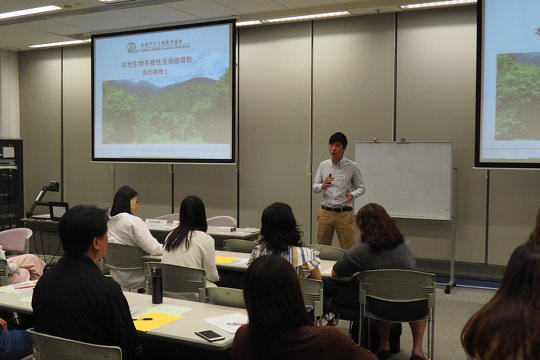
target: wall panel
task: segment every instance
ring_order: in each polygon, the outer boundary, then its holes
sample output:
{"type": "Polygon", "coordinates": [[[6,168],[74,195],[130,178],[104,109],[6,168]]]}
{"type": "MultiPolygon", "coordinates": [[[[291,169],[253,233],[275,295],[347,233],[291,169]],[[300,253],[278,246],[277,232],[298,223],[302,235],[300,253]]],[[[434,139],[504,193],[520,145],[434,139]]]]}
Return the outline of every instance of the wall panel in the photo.
{"type": "MultiPolygon", "coordinates": [[[[21,136],[23,140],[24,158],[24,175],[25,211],[29,208],[41,188],[51,180],[61,181],[61,69],[61,49],[56,49],[48,50],[23,52],[19,53],[19,66],[21,117],[21,136]]],[[[43,201],[60,201],[61,193],[48,193],[43,201]]],[[[37,207],[35,213],[47,213],[48,209],[44,207],[37,207]]]]}
{"type": "Polygon", "coordinates": [[[91,162],[91,128],[92,124],[91,113],[92,99],[90,46],[67,47],[63,51],[63,120],[64,166],[64,183],[65,197],[69,202],[71,206],[78,204],[90,204],[105,208],[111,206],[113,186],[113,167],[109,164],[91,162]]]}
{"type": "MultiPolygon", "coordinates": [[[[474,149],[476,29],[476,12],[474,6],[440,10],[404,13],[398,15],[397,62],[397,139],[404,138],[410,141],[441,141],[446,140],[454,142],[454,165],[457,169],[457,260],[483,263],[484,257],[486,185],[484,179],[484,171],[472,169],[474,157],[474,149]]],[[[452,228],[448,222],[407,220],[399,222],[403,231],[412,242],[415,253],[418,257],[441,259],[450,259],[452,228]]]]}
{"type": "Polygon", "coordinates": [[[274,201],[281,201],[290,204],[303,231],[309,232],[309,199],[310,195],[309,182],[310,93],[311,59],[311,23],[297,23],[284,25],[241,29],[239,37],[239,122],[240,218],[244,226],[259,226],[262,209],[274,201]]]}
{"type": "MultiPolygon", "coordinates": [[[[354,159],[354,150],[353,141],[363,141],[375,138],[382,140],[391,140],[393,123],[394,35],[394,14],[356,17],[316,22],[314,26],[313,57],[313,151],[312,176],[314,176],[321,161],[329,158],[328,139],[331,134],[337,131],[342,131],[347,135],[350,145],[347,149],[345,156],[354,159]]],[[[312,194],[312,240],[316,243],[316,214],[320,206],[320,194],[312,194]]],[[[334,238],[334,245],[339,245],[338,241],[334,238]]]]}

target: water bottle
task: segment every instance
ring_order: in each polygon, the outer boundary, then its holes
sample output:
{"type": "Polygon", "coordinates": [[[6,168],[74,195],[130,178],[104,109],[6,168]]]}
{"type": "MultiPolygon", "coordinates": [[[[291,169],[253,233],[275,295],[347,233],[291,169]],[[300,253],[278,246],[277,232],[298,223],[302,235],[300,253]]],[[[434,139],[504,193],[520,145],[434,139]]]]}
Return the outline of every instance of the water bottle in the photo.
{"type": "Polygon", "coordinates": [[[163,301],[163,289],[162,276],[162,272],[160,268],[153,268],[152,271],[152,303],[155,304],[161,304],[163,301]]]}
{"type": "Polygon", "coordinates": [[[6,260],[6,257],[5,252],[2,247],[2,245],[0,245],[0,259],[5,260],[6,260]]]}

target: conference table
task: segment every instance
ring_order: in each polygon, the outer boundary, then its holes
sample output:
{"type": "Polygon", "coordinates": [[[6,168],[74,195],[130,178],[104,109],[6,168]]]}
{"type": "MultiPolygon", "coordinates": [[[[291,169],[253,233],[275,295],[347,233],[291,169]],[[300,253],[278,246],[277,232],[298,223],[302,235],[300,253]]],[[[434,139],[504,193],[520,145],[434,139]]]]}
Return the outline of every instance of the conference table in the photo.
{"type": "MultiPolygon", "coordinates": [[[[58,231],[58,221],[51,220],[46,218],[23,218],[21,221],[25,227],[30,228],[34,233],[29,242],[29,253],[44,255],[62,256],[63,252],[60,241],[58,231]]],[[[232,238],[247,240],[256,240],[259,236],[260,228],[233,228],[209,226],[207,233],[215,239],[215,243],[216,249],[222,249],[224,240],[232,238]]],[[[169,224],[165,226],[153,228],[149,227],[150,233],[161,243],[163,243],[168,233],[175,228],[169,224]]]]}
{"type": "MultiPolygon", "coordinates": [[[[226,286],[230,287],[241,288],[241,277],[248,267],[248,261],[250,257],[250,253],[233,252],[220,250],[216,250],[215,254],[216,266],[220,275],[220,286],[226,286]],[[240,275],[238,276],[232,285],[230,279],[227,275],[235,275],[236,274],[240,275]],[[226,277],[227,279],[227,284],[223,284],[226,277]]],[[[332,278],[331,272],[335,262],[330,260],[321,260],[319,267],[323,278],[332,278]]],[[[162,257],[161,255],[146,255],[142,258],[147,261],[156,261],[160,262],[162,257]]]]}
{"type": "MultiPolygon", "coordinates": [[[[212,226],[208,226],[207,233],[215,239],[215,248],[221,250],[223,247],[223,241],[227,239],[231,239],[254,240],[258,239],[260,232],[260,228],[236,228],[212,226]]],[[[175,227],[168,225],[163,227],[149,227],[150,231],[155,238],[161,243],[163,243],[166,237],[175,227]]]]}
{"type": "MultiPolygon", "coordinates": [[[[186,300],[163,297],[163,304],[157,305],[152,304],[151,295],[128,292],[124,292],[133,317],[147,317],[144,314],[157,313],[168,315],[173,315],[180,318],[161,326],[158,326],[147,331],[139,331],[139,335],[144,338],[151,338],[192,348],[196,348],[214,352],[223,352],[229,349],[232,345],[234,334],[217,325],[221,323],[228,318],[245,319],[241,322],[247,321],[247,313],[245,309],[229,307],[186,300]],[[194,331],[213,330],[221,335],[226,339],[213,342],[209,342],[196,335],[194,331]]],[[[28,314],[32,314],[31,300],[33,289],[28,287],[24,290],[16,290],[20,284],[0,288],[0,309],[28,314]],[[9,292],[11,287],[14,292],[9,292]]]]}

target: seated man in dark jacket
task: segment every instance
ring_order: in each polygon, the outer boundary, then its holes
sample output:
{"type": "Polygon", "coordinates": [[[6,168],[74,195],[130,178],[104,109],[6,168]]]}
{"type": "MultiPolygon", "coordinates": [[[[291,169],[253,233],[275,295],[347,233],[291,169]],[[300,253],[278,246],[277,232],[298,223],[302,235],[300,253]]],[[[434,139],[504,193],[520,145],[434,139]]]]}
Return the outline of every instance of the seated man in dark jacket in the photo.
{"type": "Polygon", "coordinates": [[[35,288],[32,300],[35,330],[47,334],[90,343],[103,345],[118,346],[122,349],[123,359],[135,359],[142,358],[142,349],[138,343],[137,336],[128,305],[119,285],[102,274],[96,264],[104,255],[108,244],[107,229],[107,216],[105,211],[94,206],[80,205],[69,210],[61,219],[59,225],[60,238],[65,254],[55,266],[41,277],[35,288]]]}

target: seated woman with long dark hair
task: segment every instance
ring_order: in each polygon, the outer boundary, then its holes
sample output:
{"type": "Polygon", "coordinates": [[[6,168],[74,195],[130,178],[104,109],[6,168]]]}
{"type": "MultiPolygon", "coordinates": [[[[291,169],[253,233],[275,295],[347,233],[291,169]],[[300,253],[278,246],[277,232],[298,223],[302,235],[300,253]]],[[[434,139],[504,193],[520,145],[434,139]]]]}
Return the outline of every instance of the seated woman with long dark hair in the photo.
{"type": "MultiPolygon", "coordinates": [[[[132,188],[126,185],[119,188],[115,195],[111,209],[108,224],[108,239],[109,243],[113,243],[131,246],[140,247],[146,252],[151,255],[161,255],[163,251],[163,247],[152,235],[143,220],[135,215],[138,208],[138,193],[132,188]]],[[[145,282],[144,270],[125,270],[111,269],[110,273],[114,280],[118,282],[123,288],[132,289],[140,289],[144,288],[145,282]]]]}
{"type": "Polygon", "coordinates": [[[261,220],[261,228],[260,232],[261,236],[259,243],[252,252],[250,261],[265,255],[278,255],[290,262],[299,277],[311,278],[321,280],[322,276],[319,269],[320,260],[318,251],[310,248],[304,247],[301,241],[301,232],[298,227],[295,217],[290,206],[284,203],[276,202],[264,209],[261,220]]]}
{"type": "Polygon", "coordinates": [[[250,359],[265,360],[309,359],[314,360],[336,359],[343,360],[361,359],[376,360],[375,356],[355,343],[337,328],[330,326],[316,327],[306,311],[297,274],[289,262],[278,256],[263,256],[254,260],[247,270],[244,277],[244,297],[250,323],[241,327],[236,331],[231,354],[233,360],[246,360],[250,359]]]}
{"type": "Polygon", "coordinates": [[[469,359],[518,359],[522,360],[531,359],[540,359],[540,246],[532,240],[527,243],[519,246],[514,250],[506,267],[500,287],[492,299],[470,318],[464,328],[461,335],[461,341],[469,359]]]}
{"type": "Polygon", "coordinates": [[[198,196],[188,196],[182,202],[180,206],[180,225],[170,233],[169,233],[165,241],[164,250],[162,261],[164,263],[205,270],[207,282],[207,286],[211,286],[216,282],[220,280],[215,262],[215,242],[213,238],[206,233],[208,228],[204,203],[198,196]]]}
{"type": "MultiPolygon", "coordinates": [[[[415,259],[403,236],[393,220],[382,206],[374,203],[370,203],[362,207],[356,215],[356,223],[360,230],[360,240],[352,246],[334,266],[332,272],[335,277],[347,277],[357,272],[362,271],[381,269],[414,269],[415,259]]],[[[413,336],[413,346],[411,360],[425,359],[422,347],[423,337],[427,323],[426,321],[409,322],[413,336]]],[[[377,354],[380,359],[387,359],[390,355],[390,347],[389,336],[391,323],[383,321],[377,321],[377,325],[379,337],[379,348],[377,354]]]]}

